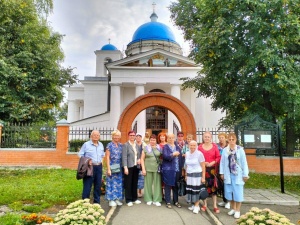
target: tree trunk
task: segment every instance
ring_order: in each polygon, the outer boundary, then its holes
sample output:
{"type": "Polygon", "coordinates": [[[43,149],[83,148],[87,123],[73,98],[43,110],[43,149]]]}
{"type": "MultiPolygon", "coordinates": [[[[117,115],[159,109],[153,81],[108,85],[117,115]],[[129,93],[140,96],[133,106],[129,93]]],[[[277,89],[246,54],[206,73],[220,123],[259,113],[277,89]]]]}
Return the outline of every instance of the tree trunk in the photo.
{"type": "Polygon", "coordinates": [[[294,153],[296,142],[297,137],[296,136],[294,120],[292,117],[288,116],[286,119],[286,155],[293,156],[294,156],[294,153]]]}

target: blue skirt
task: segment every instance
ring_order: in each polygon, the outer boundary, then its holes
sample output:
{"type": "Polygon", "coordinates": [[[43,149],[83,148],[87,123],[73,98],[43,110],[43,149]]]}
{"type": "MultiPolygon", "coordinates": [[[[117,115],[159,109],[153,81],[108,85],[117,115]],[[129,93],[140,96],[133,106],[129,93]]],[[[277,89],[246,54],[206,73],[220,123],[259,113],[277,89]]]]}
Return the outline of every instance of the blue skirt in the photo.
{"type": "Polygon", "coordinates": [[[236,183],[237,176],[233,174],[230,174],[231,180],[231,184],[226,184],[224,183],[225,198],[229,201],[242,202],[244,199],[244,186],[245,185],[237,184],[236,183]]]}

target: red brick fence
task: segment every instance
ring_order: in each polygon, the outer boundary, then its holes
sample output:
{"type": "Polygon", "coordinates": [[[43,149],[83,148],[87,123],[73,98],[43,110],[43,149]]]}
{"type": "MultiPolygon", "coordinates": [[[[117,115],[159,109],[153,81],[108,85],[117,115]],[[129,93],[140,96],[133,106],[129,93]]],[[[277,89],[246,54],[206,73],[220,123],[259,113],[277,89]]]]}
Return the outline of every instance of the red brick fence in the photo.
{"type": "MultiPolygon", "coordinates": [[[[16,149],[8,148],[0,148],[0,166],[5,167],[22,167],[26,166],[41,167],[57,167],[73,169],[77,168],[78,159],[77,153],[72,153],[68,152],[69,134],[69,124],[65,121],[60,121],[57,123],[56,144],[56,148],[52,149],[24,149],[20,148],[16,149]]],[[[249,167],[252,172],[272,174],[280,174],[280,168],[279,157],[262,156],[258,156],[254,155],[256,149],[248,149],[246,150],[249,167]]],[[[284,168],[284,175],[300,175],[300,158],[286,157],[283,158],[284,168]]],[[[2,128],[0,125],[0,137],[2,132],[2,128]]]]}

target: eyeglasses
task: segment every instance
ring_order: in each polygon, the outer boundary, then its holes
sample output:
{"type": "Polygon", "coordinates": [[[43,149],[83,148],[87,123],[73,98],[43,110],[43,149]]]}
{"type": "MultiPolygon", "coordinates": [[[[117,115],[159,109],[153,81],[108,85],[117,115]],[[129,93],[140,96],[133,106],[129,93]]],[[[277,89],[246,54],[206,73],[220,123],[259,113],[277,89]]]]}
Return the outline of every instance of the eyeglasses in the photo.
{"type": "Polygon", "coordinates": [[[235,141],[235,139],[227,139],[230,141],[235,141]]]}
{"type": "Polygon", "coordinates": [[[131,136],[137,136],[135,135],[128,135],[131,136]]]}

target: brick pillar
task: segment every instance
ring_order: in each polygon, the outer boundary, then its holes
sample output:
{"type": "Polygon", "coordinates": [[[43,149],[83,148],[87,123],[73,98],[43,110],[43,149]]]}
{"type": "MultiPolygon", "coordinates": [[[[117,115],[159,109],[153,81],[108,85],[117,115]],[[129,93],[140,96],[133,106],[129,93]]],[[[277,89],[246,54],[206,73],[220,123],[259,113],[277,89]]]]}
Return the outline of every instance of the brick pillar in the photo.
{"type": "Polygon", "coordinates": [[[65,154],[68,152],[69,138],[69,126],[70,126],[66,119],[65,121],[65,119],[58,121],[56,124],[57,128],[56,145],[56,150],[61,153],[65,154]]]}

